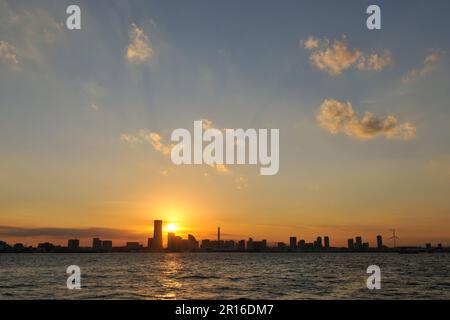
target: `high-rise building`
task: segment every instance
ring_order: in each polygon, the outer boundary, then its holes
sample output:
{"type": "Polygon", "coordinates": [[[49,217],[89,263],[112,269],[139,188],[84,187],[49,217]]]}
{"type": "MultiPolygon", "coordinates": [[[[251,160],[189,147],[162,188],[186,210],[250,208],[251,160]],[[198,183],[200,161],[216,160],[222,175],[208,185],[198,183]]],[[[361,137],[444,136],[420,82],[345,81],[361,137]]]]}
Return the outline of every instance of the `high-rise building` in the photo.
{"type": "Polygon", "coordinates": [[[102,250],[109,251],[113,250],[112,249],[112,240],[103,240],[102,243],[102,250]]]}
{"type": "Polygon", "coordinates": [[[68,240],[68,249],[71,250],[75,250],[79,249],[79,240],[77,239],[72,239],[68,240]]]}
{"type": "Polygon", "coordinates": [[[254,242],[252,238],[249,238],[246,245],[247,251],[253,251],[254,249],[254,242]]]}
{"type": "Polygon", "coordinates": [[[152,248],[152,244],[153,238],[148,238],[147,243],[147,248],[150,250],[152,248]]]}
{"type": "Polygon", "coordinates": [[[381,235],[377,235],[377,249],[382,250],[380,249],[384,249],[383,248],[382,236],[381,235]]]}
{"type": "Polygon", "coordinates": [[[293,236],[291,237],[290,238],[290,245],[289,249],[292,251],[295,251],[297,248],[297,237],[293,236]]]}
{"type": "Polygon", "coordinates": [[[217,241],[221,242],[220,241],[220,226],[218,226],[217,237],[217,241]]]}
{"type": "MultiPolygon", "coordinates": [[[[180,236],[176,236],[175,233],[168,232],[168,236],[167,249],[170,251],[179,251],[183,250],[183,246],[184,246],[182,238],[180,236]]],[[[187,241],[186,243],[186,248],[187,246],[187,241]]]]}
{"type": "Polygon", "coordinates": [[[348,249],[350,250],[354,250],[354,239],[348,239],[348,249]]]}
{"type": "Polygon", "coordinates": [[[301,239],[298,244],[298,248],[301,250],[305,250],[306,245],[306,241],[303,239],[301,239]]]}
{"type": "Polygon", "coordinates": [[[188,249],[189,251],[193,251],[198,250],[199,244],[195,237],[193,235],[189,234],[188,237],[188,249]]]}
{"type": "Polygon", "coordinates": [[[238,247],[236,248],[240,251],[244,251],[245,249],[245,240],[241,240],[238,242],[238,247]]]}
{"type": "Polygon", "coordinates": [[[92,248],[97,250],[101,249],[102,243],[100,239],[98,238],[93,238],[92,244],[92,248]]]}
{"type": "Polygon", "coordinates": [[[318,236],[316,241],[316,245],[318,249],[321,249],[323,247],[322,242],[322,238],[319,236],[318,236]]]}
{"type": "Polygon", "coordinates": [[[324,243],[325,249],[329,249],[330,247],[330,243],[329,238],[330,237],[326,236],[324,238],[324,243]]]}
{"type": "Polygon", "coordinates": [[[162,251],[163,249],[163,240],[162,229],[163,221],[161,220],[154,220],[154,234],[152,243],[152,247],[151,247],[153,251],[162,251]]]}
{"type": "Polygon", "coordinates": [[[355,248],[358,249],[362,249],[362,238],[361,236],[357,236],[356,239],[355,244],[355,248]]]}

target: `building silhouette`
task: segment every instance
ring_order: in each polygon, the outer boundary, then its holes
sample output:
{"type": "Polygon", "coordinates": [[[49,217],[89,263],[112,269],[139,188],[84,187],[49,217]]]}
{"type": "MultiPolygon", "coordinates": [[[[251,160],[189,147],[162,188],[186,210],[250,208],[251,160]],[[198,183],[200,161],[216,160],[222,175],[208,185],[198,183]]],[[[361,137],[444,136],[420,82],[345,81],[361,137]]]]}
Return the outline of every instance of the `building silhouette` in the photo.
{"type": "Polygon", "coordinates": [[[102,241],[98,238],[93,238],[92,243],[92,248],[95,250],[100,250],[102,246],[102,241]]]}
{"type": "Polygon", "coordinates": [[[153,238],[148,238],[147,241],[147,246],[148,250],[151,250],[152,246],[152,244],[153,238]]]}
{"type": "Polygon", "coordinates": [[[361,250],[363,246],[362,242],[362,238],[361,236],[357,236],[356,238],[355,245],[355,249],[360,250],[361,250]]]}
{"type": "Polygon", "coordinates": [[[377,235],[376,240],[377,238],[377,249],[379,249],[379,250],[383,249],[382,235],[381,237],[381,235],[377,235]]]}
{"type": "Polygon", "coordinates": [[[105,251],[112,251],[112,240],[103,240],[102,243],[102,250],[105,251]]]}
{"type": "Polygon", "coordinates": [[[162,251],[163,249],[163,240],[162,229],[163,221],[161,220],[154,220],[154,231],[151,249],[153,250],[151,251],[162,251]]]}
{"type": "Polygon", "coordinates": [[[322,239],[319,235],[314,243],[314,248],[316,249],[320,249],[318,250],[322,249],[323,245],[322,244],[322,239]]]}
{"type": "Polygon", "coordinates": [[[129,250],[137,250],[141,249],[142,246],[138,243],[140,242],[127,242],[126,245],[126,249],[129,250]]]}
{"type": "Polygon", "coordinates": [[[297,250],[297,237],[293,236],[291,237],[290,238],[289,244],[290,242],[289,248],[292,252],[293,251],[297,250]]]}
{"type": "Polygon", "coordinates": [[[77,239],[69,239],[68,242],[68,249],[71,250],[78,250],[79,248],[79,240],[77,239]]]}
{"type": "Polygon", "coordinates": [[[330,237],[326,236],[324,238],[324,246],[326,250],[330,249],[330,243],[329,238],[330,237]]]}
{"type": "Polygon", "coordinates": [[[353,239],[348,239],[347,244],[348,242],[348,250],[354,250],[354,239],[352,238],[353,239]]]}

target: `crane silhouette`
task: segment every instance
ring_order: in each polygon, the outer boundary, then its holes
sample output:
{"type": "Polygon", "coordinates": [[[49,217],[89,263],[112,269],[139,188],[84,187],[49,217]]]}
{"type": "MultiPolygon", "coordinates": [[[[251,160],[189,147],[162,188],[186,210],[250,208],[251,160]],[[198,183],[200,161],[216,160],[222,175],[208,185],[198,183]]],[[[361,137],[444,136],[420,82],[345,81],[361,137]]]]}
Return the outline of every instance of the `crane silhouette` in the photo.
{"type": "Polygon", "coordinates": [[[391,240],[393,240],[394,244],[394,248],[396,248],[396,240],[400,240],[400,238],[396,236],[396,230],[394,229],[390,229],[391,232],[392,230],[392,237],[388,238],[391,240]]]}

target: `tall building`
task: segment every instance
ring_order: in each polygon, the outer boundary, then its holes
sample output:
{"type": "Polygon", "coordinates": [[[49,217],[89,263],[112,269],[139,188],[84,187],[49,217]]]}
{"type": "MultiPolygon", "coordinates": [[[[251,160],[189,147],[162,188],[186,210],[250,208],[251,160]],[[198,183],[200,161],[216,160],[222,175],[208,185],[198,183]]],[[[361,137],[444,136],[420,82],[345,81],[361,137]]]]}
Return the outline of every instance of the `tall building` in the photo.
{"type": "Polygon", "coordinates": [[[163,221],[161,220],[154,220],[154,234],[152,242],[152,251],[162,251],[163,249],[163,240],[162,229],[163,221]]]}
{"type": "Polygon", "coordinates": [[[92,248],[97,250],[101,249],[102,243],[102,241],[98,238],[93,238],[92,244],[92,248]]]}
{"type": "Polygon", "coordinates": [[[188,249],[189,251],[193,251],[198,250],[199,244],[195,237],[193,235],[189,234],[188,237],[188,249]]]}
{"type": "Polygon", "coordinates": [[[102,250],[109,251],[113,250],[112,249],[112,240],[103,240],[102,243],[102,250]]]}
{"type": "Polygon", "coordinates": [[[217,237],[217,241],[221,242],[220,241],[220,226],[218,226],[217,237]]]}
{"type": "Polygon", "coordinates": [[[148,238],[147,243],[147,247],[149,251],[152,247],[153,238],[148,238]]]}
{"type": "Polygon", "coordinates": [[[348,249],[350,250],[354,250],[354,239],[348,239],[348,249]]]}
{"type": "Polygon", "coordinates": [[[357,249],[362,249],[362,238],[361,236],[357,236],[356,238],[355,247],[357,249]]]}
{"type": "Polygon", "coordinates": [[[290,250],[295,251],[297,248],[297,237],[293,236],[291,237],[290,238],[290,250]]]}
{"type": "Polygon", "coordinates": [[[306,246],[306,241],[303,239],[301,239],[298,244],[298,248],[301,250],[304,250],[306,246]]]}
{"type": "Polygon", "coordinates": [[[319,249],[321,249],[323,247],[322,242],[322,238],[319,236],[318,235],[316,242],[318,250],[319,249]]]}
{"type": "Polygon", "coordinates": [[[181,251],[183,248],[183,241],[181,237],[180,236],[176,236],[175,233],[169,232],[168,234],[167,249],[170,251],[181,251]]]}
{"type": "Polygon", "coordinates": [[[377,235],[377,248],[380,250],[383,248],[382,237],[381,235],[377,235]]]}
{"type": "Polygon", "coordinates": [[[238,247],[236,248],[240,251],[244,251],[245,249],[245,240],[241,240],[238,242],[238,247]]]}
{"type": "Polygon", "coordinates": [[[79,240],[77,239],[72,239],[68,240],[68,249],[71,250],[75,250],[79,249],[79,240]]]}
{"type": "Polygon", "coordinates": [[[325,249],[329,249],[330,247],[330,243],[329,238],[330,237],[326,236],[324,238],[324,243],[325,249]]]}
{"type": "Polygon", "coordinates": [[[247,251],[253,251],[254,249],[254,242],[252,238],[249,238],[247,242],[246,247],[247,251]]]}

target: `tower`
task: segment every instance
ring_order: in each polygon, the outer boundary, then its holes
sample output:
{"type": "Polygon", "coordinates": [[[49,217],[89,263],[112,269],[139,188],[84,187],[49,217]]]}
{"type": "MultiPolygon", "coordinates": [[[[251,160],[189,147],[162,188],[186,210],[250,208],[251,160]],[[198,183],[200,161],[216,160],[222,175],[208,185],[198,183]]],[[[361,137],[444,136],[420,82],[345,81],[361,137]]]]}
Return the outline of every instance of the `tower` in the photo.
{"type": "Polygon", "coordinates": [[[154,233],[152,243],[151,242],[152,248],[151,246],[152,251],[162,251],[163,247],[162,228],[163,221],[161,220],[154,220],[154,233]]]}
{"type": "Polygon", "coordinates": [[[330,243],[329,238],[330,237],[326,236],[324,238],[324,243],[325,249],[329,249],[330,247],[330,243]]]}
{"type": "Polygon", "coordinates": [[[381,235],[377,235],[377,249],[381,250],[383,247],[382,241],[382,237],[381,235]]]}
{"type": "Polygon", "coordinates": [[[218,226],[217,236],[217,240],[220,241],[220,226],[218,226]]]}

